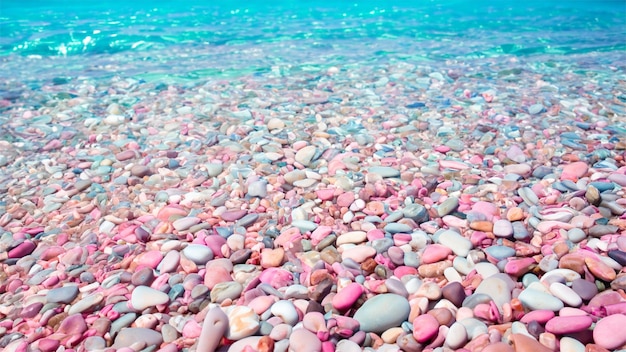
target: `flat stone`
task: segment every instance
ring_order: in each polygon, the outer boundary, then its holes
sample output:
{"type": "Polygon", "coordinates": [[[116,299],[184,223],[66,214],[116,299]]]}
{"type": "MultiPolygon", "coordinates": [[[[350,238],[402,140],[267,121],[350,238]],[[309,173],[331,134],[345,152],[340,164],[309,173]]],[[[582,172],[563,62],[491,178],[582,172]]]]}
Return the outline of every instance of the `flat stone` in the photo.
{"type": "Polygon", "coordinates": [[[233,281],[228,281],[226,282],[222,282],[217,284],[212,288],[210,293],[211,301],[217,303],[221,303],[227,299],[233,299],[239,298],[243,290],[243,286],[239,282],[233,281]]]}
{"type": "Polygon", "coordinates": [[[413,229],[409,226],[405,224],[399,223],[388,223],[384,228],[385,231],[391,233],[391,234],[400,233],[411,233],[413,229]]]}
{"type": "Polygon", "coordinates": [[[402,213],[404,217],[412,220],[419,224],[423,223],[429,220],[429,216],[427,210],[422,204],[413,203],[406,206],[402,209],[402,213]]]}
{"type": "Polygon", "coordinates": [[[358,309],[354,315],[354,319],[360,322],[360,331],[379,333],[393,327],[398,327],[408,318],[410,310],[410,305],[406,298],[396,294],[379,294],[369,299],[358,309]],[[386,314],[380,314],[383,310],[386,314]]]}
{"type": "Polygon", "coordinates": [[[123,328],[117,335],[114,343],[111,348],[119,349],[125,347],[129,347],[136,343],[143,343],[147,346],[159,346],[163,341],[163,336],[157,331],[151,329],[145,328],[123,328]]]}
{"type": "Polygon", "coordinates": [[[309,166],[317,151],[317,147],[309,145],[302,148],[296,152],[295,156],[295,160],[301,164],[305,166],[309,166]]]}
{"type": "Polygon", "coordinates": [[[534,310],[545,310],[558,311],[564,307],[564,305],[562,301],[552,295],[538,290],[532,289],[525,289],[520,293],[518,297],[522,304],[529,309],[534,310]]]}
{"type": "Polygon", "coordinates": [[[78,294],[79,290],[77,285],[68,285],[63,287],[51,289],[46,295],[46,301],[49,303],[58,303],[69,304],[75,299],[78,294]]]}
{"type": "Polygon", "coordinates": [[[139,311],[142,311],[150,307],[153,307],[157,305],[165,304],[169,302],[169,296],[165,293],[146,286],[137,286],[133,291],[131,295],[131,304],[133,308],[139,311]]]}
{"type": "Polygon", "coordinates": [[[370,173],[376,174],[384,178],[395,178],[400,177],[400,171],[397,169],[391,167],[383,166],[372,166],[367,169],[367,172],[370,173]]]}
{"type": "Polygon", "coordinates": [[[466,257],[473,246],[470,240],[462,236],[458,233],[452,230],[445,230],[440,234],[438,239],[439,243],[449,248],[457,255],[462,257],[466,257]]]}
{"type": "Polygon", "coordinates": [[[439,216],[442,217],[449,214],[453,212],[458,208],[459,204],[459,199],[456,197],[449,197],[438,206],[437,211],[439,216]]]}
{"type": "Polygon", "coordinates": [[[502,219],[495,221],[495,222],[492,230],[494,235],[498,237],[505,237],[503,238],[509,237],[514,234],[513,233],[513,227],[510,221],[503,219],[502,219]]]}
{"type": "Polygon", "coordinates": [[[172,226],[178,231],[183,231],[187,230],[194,225],[198,224],[198,223],[202,220],[196,217],[185,217],[175,220],[172,224],[172,226]]]}
{"type": "Polygon", "coordinates": [[[182,252],[184,256],[198,265],[205,265],[206,263],[214,258],[214,254],[210,248],[204,245],[196,244],[190,244],[184,248],[182,252]]]}

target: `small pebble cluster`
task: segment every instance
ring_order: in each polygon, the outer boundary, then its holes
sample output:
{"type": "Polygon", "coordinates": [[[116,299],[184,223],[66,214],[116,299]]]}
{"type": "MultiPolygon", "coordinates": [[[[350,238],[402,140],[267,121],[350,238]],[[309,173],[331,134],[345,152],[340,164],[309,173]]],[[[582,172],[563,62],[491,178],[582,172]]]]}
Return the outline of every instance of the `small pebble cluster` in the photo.
{"type": "Polygon", "coordinates": [[[485,351],[608,351],[626,347],[626,287],[626,104],[623,71],[596,76],[576,67],[539,66],[496,58],[486,61],[482,76],[460,62],[428,66],[399,61],[351,67],[330,67],[284,75],[280,72],[164,84],[119,77],[52,81],[36,90],[16,83],[0,102],[5,116],[0,144],[0,346],[3,351],[201,351],[485,351]]]}

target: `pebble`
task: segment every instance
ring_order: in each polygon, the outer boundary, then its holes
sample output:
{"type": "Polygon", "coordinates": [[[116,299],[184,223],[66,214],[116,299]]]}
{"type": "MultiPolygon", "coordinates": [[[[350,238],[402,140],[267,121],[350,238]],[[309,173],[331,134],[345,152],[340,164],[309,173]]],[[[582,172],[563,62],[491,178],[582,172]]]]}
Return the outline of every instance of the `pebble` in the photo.
{"type": "Polygon", "coordinates": [[[57,303],[70,304],[77,296],[79,292],[79,289],[77,285],[68,285],[63,287],[51,289],[46,295],[46,303],[57,303]]]}
{"type": "Polygon", "coordinates": [[[124,347],[130,347],[136,344],[139,344],[145,346],[156,346],[160,345],[163,341],[163,336],[158,332],[151,329],[143,328],[124,328],[119,331],[112,346],[112,347],[116,349],[120,349],[124,347]]]}
{"type": "Polygon", "coordinates": [[[402,322],[407,320],[410,310],[410,305],[406,298],[396,294],[379,294],[369,299],[358,309],[354,315],[354,319],[359,322],[361,331],[369,332],[380,333],[390,328],[400,326],[402,322]],[[385,314],[380,314],[381,310],[385,310],[385,314]]]}
{"type": "Polygon", "coordinates": [[[142,311],[150,307],[165,304],[169,302],[169,296],[165,293],[146,286],[137,286],[132,292],[131,298],[130,302],[133,308],[139,311],[142,311]]]}
{"type": "Polygon", "coordinates": [[[615,332],[622,331],[624,326],[626,326],[626,314],[615,314],[602,318],[598,321],[597,321],[593,330],[593,340],[598,345],[609,350],[612,350],[620,348],[626,345],[626,335],[615,332]]]}
{"type": "Polygon", "coordinates": [[[525,289],[520,293],[518,297],[522,304],[529,309],[534,310],[544,310],[558,311],[564,307],[563,302],[557,298],[547,293],[538,290],[532,289],[525,289]]]}
{"type": "Polygon", "coordinates": [[[444,230],[440,235],[439,233],[438,242],[447,247],[454,252],[455,255],[462,257],[466,257],[473,246],[469,239],[465,238],[455,231],[451,230],[444,230]]]}
{"type": "Polygon", "coordinates": [[[400,171],[396,169],[391,167],[381,166],[372,166],[367,169],[367,172],[370,173],[378,175],[384,178],[393,178],[400,177],[400,171]]]}
{"type": "Polygon", "coordinates": [[[569,334],[579,332],[587,329],[592,325],[593,321],[590,316],[558,316],[551,319],[546,323],[545,327],[546,331],[559,335],[569,334]]]}
{"type": "Polygon", "coordinates": [[[228,306],[225,310],[228,320],[228,329],[225,336],[227,338],[234,341],[239,340],[256,333],[260,326],[259,316],[249,307],[243,306],[228,306]]]}

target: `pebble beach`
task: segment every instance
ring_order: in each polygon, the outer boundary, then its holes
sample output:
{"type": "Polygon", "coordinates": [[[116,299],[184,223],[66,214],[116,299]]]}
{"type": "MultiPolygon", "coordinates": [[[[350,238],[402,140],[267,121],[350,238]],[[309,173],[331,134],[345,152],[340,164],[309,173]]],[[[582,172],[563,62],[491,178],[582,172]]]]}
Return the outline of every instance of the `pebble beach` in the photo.
{"type": "Polygon", "coordinates": [[[620,1],[550,7],[539,2],[500,8],[488,3],[377,6],[371,3],[301,4],[280,1],[268,8],[226,3],[173,8],[139,3],[118,9],[41,4],[29,14],[12,2],[1,5],[0,78],[0,350],[8,352],[99,351],[355,352],[359,351],[576,352],[626,351],[626,4],[620,1]]]}

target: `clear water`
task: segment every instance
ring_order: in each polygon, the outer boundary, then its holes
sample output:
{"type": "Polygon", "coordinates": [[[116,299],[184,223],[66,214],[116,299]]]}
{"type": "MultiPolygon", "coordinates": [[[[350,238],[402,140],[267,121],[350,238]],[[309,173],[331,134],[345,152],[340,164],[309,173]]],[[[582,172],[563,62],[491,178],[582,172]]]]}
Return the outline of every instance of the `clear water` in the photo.
{"type": "Polygon", "coordinates": [[[626,57],[626,1],[496,1],[347,1],[343,0],[309,1],[105,1],[25,1],[3,0],[0,5],[0,67],[2,76],[14,78],[21,74],[24,79],[63,77],[126,75],[150,78],[168,77],[191,78],[219,75],[224,76],[267,72],[281,67],[316,68],[322,66],[371,63],[390,59],[440,62],[446,60],[477,61],[501,57],[532,57],[543,62],[583,55],[587,62],[598,66],[618,64],[626,57]]]}

